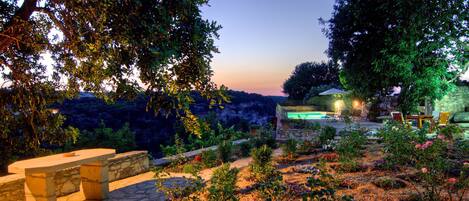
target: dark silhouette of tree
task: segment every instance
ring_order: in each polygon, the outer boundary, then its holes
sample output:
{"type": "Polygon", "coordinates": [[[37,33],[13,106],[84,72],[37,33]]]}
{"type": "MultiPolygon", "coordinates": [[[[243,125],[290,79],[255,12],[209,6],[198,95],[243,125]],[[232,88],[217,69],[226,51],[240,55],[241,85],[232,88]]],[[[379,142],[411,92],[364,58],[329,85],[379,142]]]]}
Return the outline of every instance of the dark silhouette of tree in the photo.
{"type": "Polygon", "coordinates": [[[283,92],[289,95],[289,99],[302,100],[312,87],[316,87],[322,85],[334,84],[339,82],[338,77],[338,68],[330,63],[324,63],[306,62],[296,66],[291,76],[284,82],[283,87],[283,92]]]}
{"type": "Polygon", "coordinates": [[[392,92],[394,87],[400,87],[399,103],[401,110],[407,113],[415,110],[418,103],[423,101],[426,97],[432,100],[440,98],[445,94],[459,76],[467,70],[468,64],[468,7],[467,1],[461,0],[418,0],[414,1],[400,0],[338,0],[334,6],[333,17],[327,21],[322,21],[328,26],[325,32],[330,41],[328,53],[334,63],[340,64],[342,84],[364,98],[372,98],[378,95],[384,96],[392,92]]]}

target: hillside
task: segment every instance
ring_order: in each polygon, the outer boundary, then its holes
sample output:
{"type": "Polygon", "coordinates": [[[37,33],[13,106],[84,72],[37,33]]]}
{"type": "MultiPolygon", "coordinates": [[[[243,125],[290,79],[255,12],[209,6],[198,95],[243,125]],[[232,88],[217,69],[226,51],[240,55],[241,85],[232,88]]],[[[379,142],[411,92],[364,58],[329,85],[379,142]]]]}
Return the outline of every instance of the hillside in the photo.
{"type": "MultiPolygon", "coordinates": [[[[159,144],[169,144],[179,123],[174,116],[165,117],[159,116],[155,116],[153,112],[145,112],[146,97],[141,96],[133,101],[118,101],[114,104],[107,104],[87,93],[82,93],[78,99],[64,101],[64,103],[58,106],[60,112],[66,116],[65,126],[71,125],[81,130],[91,130],[99,126],[101,120],[109,127],[115,130],[120,128],[128,121],[131,130],[135,132],[136,139],[138,148],[149,150],[158,156],[159,152],[159,144]]],[[[225,127],[234,126],[238,129],[247,131],[250,125],[260,125],[268,123],[275,114],[275,109],[276,103],[274,99],[257,94],[253,94],[237,91],[229,91],[228,93],[231,97],[231,102],[224,105],[224,109],[208,108],[206,101],[195,95],[196,104],[193,105],[192,110],[197,115],[204,116],[209,114],[214,115],[225,127]]]]}

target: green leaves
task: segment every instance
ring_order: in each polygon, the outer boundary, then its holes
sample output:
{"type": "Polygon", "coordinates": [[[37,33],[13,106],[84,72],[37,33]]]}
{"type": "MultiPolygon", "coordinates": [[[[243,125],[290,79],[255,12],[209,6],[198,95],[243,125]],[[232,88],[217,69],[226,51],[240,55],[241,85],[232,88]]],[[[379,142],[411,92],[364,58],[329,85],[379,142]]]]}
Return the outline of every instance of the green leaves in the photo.
{"type": "Polygon", "coordinates": [[[467,44],[468,26],[467,28],[468,17],[467,13],[468,5],[460,0],[443,1],[433,0],[407,1],[378,1],[368,0],[362,1],[344,0],[338,2],[334,9],[333,17],[327,22],[328,28],[326,34],[330,41],[328,53],[334,62],[341,65],[341,82],[363,97],[370,98],[376,95],[386,95],[392,92],[393,87],[401,87],[402,91],[399,100],[400,107],[405,112],[413,111],[416,105],[427,97],[433,100],[440,98],[448,91],[448,87],[457,79],[460,74],[455,72],[463,72],[467,70],[467,52],[464,54],[464,48],[467,44]]]}

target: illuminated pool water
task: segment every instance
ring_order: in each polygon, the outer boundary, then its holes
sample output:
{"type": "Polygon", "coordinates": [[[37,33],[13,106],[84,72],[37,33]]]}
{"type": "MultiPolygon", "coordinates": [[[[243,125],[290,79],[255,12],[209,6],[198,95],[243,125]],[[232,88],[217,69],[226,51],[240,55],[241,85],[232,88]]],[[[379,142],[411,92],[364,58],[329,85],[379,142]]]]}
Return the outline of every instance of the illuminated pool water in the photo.
{"type": "Polygon", "coordinates": [[[330,118],[327,114],[326,112],[315,111],[313,112],[287,112],[287,118],[290,119],[298,119],[309,120],[326,119],[330,118]]]}

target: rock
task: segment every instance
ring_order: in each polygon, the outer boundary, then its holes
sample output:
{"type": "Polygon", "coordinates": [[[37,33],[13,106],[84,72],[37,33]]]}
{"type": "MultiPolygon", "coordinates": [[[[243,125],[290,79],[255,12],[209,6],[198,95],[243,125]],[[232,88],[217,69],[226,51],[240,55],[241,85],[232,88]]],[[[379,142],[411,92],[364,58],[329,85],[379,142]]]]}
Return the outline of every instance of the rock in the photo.
{"type": "Polygon", "coordinates": [[[293,167],[293,171],[295,172],[309,174],[318,174],[320,170],[312,165],[300,165],[293,167]]]}
{"type": "Polygon", "coordinates": [[[401,179],[384,176],[385,177],[380,177],[374,180],[372,183],[378,187],[385,189],[385,190],[402,188],[407,186],[405,182],[401,180],[401,179]]]}

